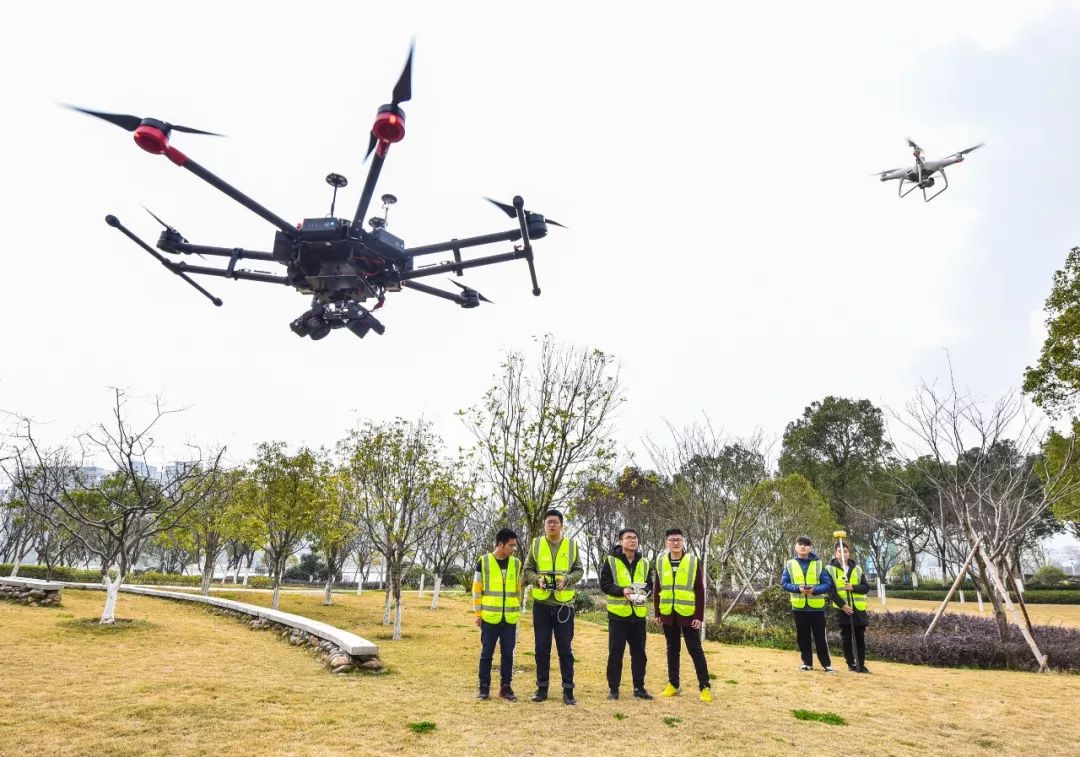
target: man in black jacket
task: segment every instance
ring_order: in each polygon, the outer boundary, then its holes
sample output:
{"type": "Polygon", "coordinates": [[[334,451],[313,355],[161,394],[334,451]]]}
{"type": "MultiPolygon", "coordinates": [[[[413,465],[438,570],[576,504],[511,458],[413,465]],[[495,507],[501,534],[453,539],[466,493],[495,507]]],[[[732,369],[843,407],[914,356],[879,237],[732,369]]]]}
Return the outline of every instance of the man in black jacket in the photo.
{"type": "Polygon", "coordinates": [[[601,588],[607,596],[609,631],[609,655],[607,664],[608,700],[619,699],[624,650],[629,642],[634,696],[641,699],[650,700],[654,698],[645,688],[646,657],[646,623],[648,608],[645,599],[646,587],[653,585],[650,562],[638,550],[639,537],[634,529],[624,528],[619,534],[619,541],[605,561],[600,576],[601,588]]]}
{"type": "Polygon", "coordinates": [[[838,543],[834,551],[835,556],[827,568],[833,579],[832,605],[836,610],[836,620],[841,632],[843,651],[850,672],[870,673],[865,664],[865,630],[868,625],[868,617],[866,600],[869,587],[863,570],[850,556],[849,548],[838,543]]]}

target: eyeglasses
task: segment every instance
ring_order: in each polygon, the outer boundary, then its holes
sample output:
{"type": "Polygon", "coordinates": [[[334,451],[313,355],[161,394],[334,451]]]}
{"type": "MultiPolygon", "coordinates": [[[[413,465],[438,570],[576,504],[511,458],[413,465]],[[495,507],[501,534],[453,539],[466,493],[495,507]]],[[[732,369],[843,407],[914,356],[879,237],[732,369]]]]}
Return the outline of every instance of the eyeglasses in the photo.
{"type": "Polygon", "coordinates": [[[684,538],[680,537],[668,537],[665,542],[669,542],[673,543],[678,542],[682,542],[684,538]]]}

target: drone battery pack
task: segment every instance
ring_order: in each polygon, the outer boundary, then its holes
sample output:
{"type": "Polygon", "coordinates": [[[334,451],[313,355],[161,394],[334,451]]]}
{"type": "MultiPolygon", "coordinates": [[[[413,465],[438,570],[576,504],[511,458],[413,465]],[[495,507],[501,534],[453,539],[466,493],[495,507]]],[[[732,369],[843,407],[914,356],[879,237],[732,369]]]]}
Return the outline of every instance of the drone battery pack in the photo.
{"type": "Polygon", "coordinates": [[[349,225],[339,219],[322,217],[324,218],[316,218],[304,219],[300,229],[300,236],[305,241],[331,241],[344,238],[349,225]]]}
{"type": "Polygon", "coordinates": [[[373,252],[389,260],[398,261],[403,260],[405,247],[403,240],[391,234],[384,228],[377,228],[364,236],[364,245],[373,252]]]}

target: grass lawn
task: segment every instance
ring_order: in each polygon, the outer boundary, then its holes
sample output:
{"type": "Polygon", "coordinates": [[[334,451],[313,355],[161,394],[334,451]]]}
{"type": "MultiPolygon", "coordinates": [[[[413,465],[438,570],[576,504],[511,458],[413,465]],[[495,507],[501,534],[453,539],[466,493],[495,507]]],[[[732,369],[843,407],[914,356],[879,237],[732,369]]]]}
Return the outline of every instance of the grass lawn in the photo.
{"type": "MultiPolygon", "coordinates": [[[[288,753],[293,754],[575,754],[629,754],[826,754],[838,751],[872,755],[1074,753],[1080,737],[1075,705],[1080,697],[1080,676],[941,669],[875,662],[873,675],[799,673],[793,653],[706,643],[716,701],[703,705],[689,686],[674,700],[607,702],[604,678],[607,635],[602,625],[580,622],[575,640],[579,707],[567,708],[556,699],[540,705],[524,701],[532,690],[531,628],[524,626],[515,680],[519,703],[474,701],[478,632],[466,601],[449,597],[438,611],[427,610],[428,601],[406,596],[405,639],[394,643],[381,623],[382,598],[379,592],[335,596],[336,607],[323,608],[317,595],[284,593],[281,608],[330,622],[380,643],[386,674],[334,677],[305,649],[290,647],[273,633],[251,631],[243,624],[196,607],[152,598],[121,594],[117,615],[136,622],[114,629],[100,629],[81,620],[97,618],[105,596],[100,592],[66,590],[60,609],[0,604],[0,754],[288,753]],[[804,710],[826,718],[801,720],[792,713],[804,710]]],[[[650,634],[648,686],[658,694],[665,682],[663,637],[650,634]]],[[[245,592],[236,598],[268,605],[270,594],[245,592]]],[[[692,667],[684,655],[684,685],[692,680],[692,667]]]]}
{"type": "MultiPolygon", "coordinates": [[[[1073,605],[1063,604],[1028,604],[1027,608],[1032,623],[1038,625],[1057,625],[1071,627],[1080,627],[1080,604],[1073,605]]],[[[886,607],[882,605],[874,594],[867,599],[868,609],[872,611],[889,611],[912,610],[934,613],[940,605],[940,601],[902,599],[888,598],[886,607]]],[[[950,602],[947,612],[961,612],[979,615],[978,605],[972,592],[966,592],[966,602],[961,604],[955,596],[950,602]]],[[[992,604],[985,600],[983,617],[992,617],[992,604]]]]}

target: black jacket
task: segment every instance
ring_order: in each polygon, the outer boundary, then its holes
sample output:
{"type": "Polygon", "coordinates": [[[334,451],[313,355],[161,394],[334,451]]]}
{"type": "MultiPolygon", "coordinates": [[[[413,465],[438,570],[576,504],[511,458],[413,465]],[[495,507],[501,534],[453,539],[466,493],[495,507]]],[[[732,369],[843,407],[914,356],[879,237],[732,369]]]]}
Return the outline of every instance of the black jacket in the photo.
{"type": "MultiPolygon", "coordinates": [[[[855,610],[851,617],[841,609],[847,604],[847,592],[843,590],[842,585],[834,583],[834,590],[830,598],[830,602],[835,602],[841,606],[835,610],[838,623],[845,626],[850,625],[854,620],[854,625],[863,626],[868,626],[868,615],[866,611],[855,610]]],[[[866,577],[865,570],[860,570],[859,583],[853,584],[853,593],[869,595],[869,587],[866,577]]],[[[857,565],[854,560],[848,559],[848,573],[857,565]]],[[[835,557],[829,564],[834,567],[840,568],[841,564],[835,557]]]]}
{"type": "MultiPolygon", "coordinates": [[[[615,578],[609,560],[605,558],[600,576],[600,587],[606,595],[614,597],[623,597],[623,588],[616,585],[615,578]]],[[[610,555],[623,562],[626,566],[631,576],[633,576],[639,561],[644,559],[640,549],[636,552],[632,561],[628,561],[620,546],[616,544],[611,550],[610,555]]],[[[626,618],[612,614],[609,610],[608,615],[609,622],[633,623],[643,623],[647,619],[637,617],[635,613],[626,618]]],[[[650,565],[645,581],[651,588],[653,584],[653,578],[654,566],[650,565]]]]}

